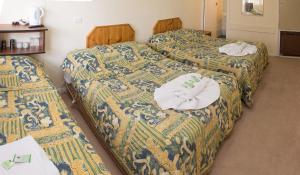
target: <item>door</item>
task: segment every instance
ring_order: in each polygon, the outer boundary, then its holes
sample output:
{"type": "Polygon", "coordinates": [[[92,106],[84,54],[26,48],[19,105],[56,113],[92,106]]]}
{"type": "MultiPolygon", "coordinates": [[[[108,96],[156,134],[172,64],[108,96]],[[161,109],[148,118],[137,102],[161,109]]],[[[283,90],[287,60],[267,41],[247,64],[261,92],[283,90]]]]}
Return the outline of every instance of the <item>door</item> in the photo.
{"type": "Polygon", "coordinates": [[[223,0],[205,0],[204,25],[204,30],[211,31],[213,37],[218,37],[223,34],[224,27],[223,23],[224,19],[224,11],[223,0]]]}

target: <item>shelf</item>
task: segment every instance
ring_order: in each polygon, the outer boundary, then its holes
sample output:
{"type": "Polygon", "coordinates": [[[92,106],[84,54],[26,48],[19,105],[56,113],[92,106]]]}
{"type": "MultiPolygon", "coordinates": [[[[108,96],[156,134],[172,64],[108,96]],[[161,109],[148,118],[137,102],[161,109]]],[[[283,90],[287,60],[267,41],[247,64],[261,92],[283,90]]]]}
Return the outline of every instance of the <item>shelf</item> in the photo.
{"type": "MultiPolygon", "coordinates": [[[[40,46],[38,47],[31,47],[27,49],[12,49],[12,51],[9,47],[4,50],[0,50],[0,56],[13,55],[26,55],[37,54],[41,54],[45,53],[45,40],[46,36],[45,34],[48,29],[46,27],[30,28],[28,26],[18,25],[4,24],[0,24],[0,34],[9,33],[27,33],[36,32],[40,33],[40,40],[39,42],[40,46]]],[[[1,37],[0,40],[2,40],[1,37]]]]}
{"type": "Polygon", "coordinates": [[[34,32],[38,32],[47,31],[48,29],[44,27],[34,28],[30,28],[27,26],[18,25],[16,26],[9,24],[0,24],[0,33],[21,33],[34,32]]]}
{"type": "Polygon", "coordinates": [[[41,47],[31,47],[27,49],[14,49],[12,50],[8,48],[9,49],[4,50],[0,50],[0,56],[11,55],[21,55],[36,54],[40,54],[45,53],[45,50],[41,47]]]}

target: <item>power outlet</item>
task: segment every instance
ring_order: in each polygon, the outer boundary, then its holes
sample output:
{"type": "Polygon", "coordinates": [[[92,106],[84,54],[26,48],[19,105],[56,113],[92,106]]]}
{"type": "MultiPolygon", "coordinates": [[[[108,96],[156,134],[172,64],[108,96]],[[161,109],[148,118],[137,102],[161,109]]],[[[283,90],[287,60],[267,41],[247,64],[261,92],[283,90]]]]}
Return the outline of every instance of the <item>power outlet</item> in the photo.
{"type": "Polygon", "coordinates": [[[77,24],[83,24],[83,18],[81,17],[74,17],[73,20],[74,23],[77,24]]]}

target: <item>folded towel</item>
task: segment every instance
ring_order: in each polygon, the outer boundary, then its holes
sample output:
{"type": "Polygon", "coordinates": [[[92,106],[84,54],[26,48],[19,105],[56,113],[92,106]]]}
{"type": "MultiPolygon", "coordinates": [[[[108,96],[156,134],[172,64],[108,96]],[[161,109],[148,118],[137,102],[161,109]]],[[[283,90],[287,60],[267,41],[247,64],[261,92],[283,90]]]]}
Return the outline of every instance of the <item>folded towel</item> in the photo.
{"type": "Polygon", "coordinates": [[[14,165],[11,169],[7,170],[0,166],[0,174],[3,175],[59,175],[59,171],[58,170],[53,163],[49,160],[47,155],[34,139],[30,136],[28,136],[24,138],[14,142],[1,146],[0,147],[0,164],[5,161],[7,160],[11,160],[14,155],[22,155],[31,154],[31,162],[29,163],[19,163],[14,165]]]}
{"type": "Polygon", "coordinates": [[[199,74],[193,73],[183,75],[163,85],[155,90],[154,94],[154,98],[161,109],[165,110],[168,109],[184,110],[195,109],[201,109],[207,107],[218,99],[220,95],[220,89],[219,84],[215,81],[209,78],[203,77],[199,74]]]}
{"type": "Polygon", "coordinates": [[[224,53],[231,56],[243,56],[247,55],[254,54],[257,52],[257,47],[255,45],[251,45],[244,42],[236,42],[238,43],[233,43],[225,45],[219,48],[219,52],[222,53],[224,53]]]}
{"type": "Polygon", "coordinates": [[[189,84],[191,85],[193,80],[186,82],[185,83],[184,87],[182,87],[175,91],[174,95],[179,96],[177,97],[185,100],[189,100],[194,98],[206,89],[208,85],[211,80],[205,77],[204,78],[199,80],[200,81],[196,81],[196,84],[192,87],[187,86],[185,85],[189,84]]]}

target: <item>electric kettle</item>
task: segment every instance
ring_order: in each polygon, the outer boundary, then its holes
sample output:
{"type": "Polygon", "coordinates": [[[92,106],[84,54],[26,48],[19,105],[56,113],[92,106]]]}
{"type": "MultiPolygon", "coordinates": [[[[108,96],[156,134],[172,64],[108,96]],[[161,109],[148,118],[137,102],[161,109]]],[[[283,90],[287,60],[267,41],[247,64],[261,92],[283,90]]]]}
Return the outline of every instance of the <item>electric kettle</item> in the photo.
{"type": "Polygon", "coordinates": [[[44,12],[43,8],[37,7],[31,7],[30,12],[29,21],[29,25],[32,26],[38,26],[42,25],[42,17],[44,16],[44,12]]]}

